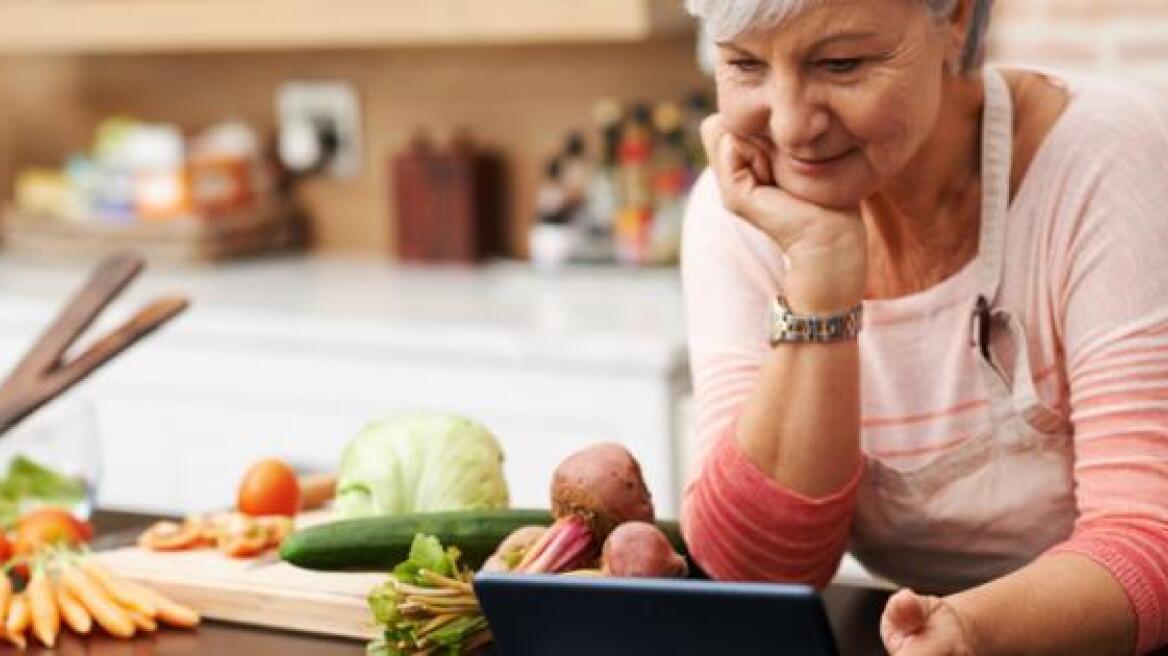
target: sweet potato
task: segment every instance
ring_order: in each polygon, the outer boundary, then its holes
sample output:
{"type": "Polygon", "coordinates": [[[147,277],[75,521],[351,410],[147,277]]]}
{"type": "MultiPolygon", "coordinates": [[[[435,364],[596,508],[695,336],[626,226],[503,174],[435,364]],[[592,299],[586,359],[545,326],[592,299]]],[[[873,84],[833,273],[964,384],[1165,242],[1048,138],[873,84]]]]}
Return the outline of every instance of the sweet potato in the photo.
{"type": "Polygon", "coordinates": [[[518,528],[500,543],[495,552],[482,566],[482,571],[511,571],[522,561],[524,556],[540,539],[549,529],[544,526],[530,525],[518,528]]]}
{"type": "Polygon", "coordinates": [[[606,575],[621,577],[684,577],[689,572],[684,558],[675,552],[667,537],[655,525],[638,521],[621,524],[606,539],[602,552],[601,569],[606,575]]]}
{"type": "Polygon", "coordinates": [[[644,482],[639,464],[628,450],[616,443],[601,443],[577,452],[566,459],[558,466],[553,476],[552,489],[552,512],[557,519],[572,516],[583,517],[589,524],[598,543],[603,541],[613,529],[624,522],[633,521],[653,522],[655,517],[650,494],[644,482]]]}

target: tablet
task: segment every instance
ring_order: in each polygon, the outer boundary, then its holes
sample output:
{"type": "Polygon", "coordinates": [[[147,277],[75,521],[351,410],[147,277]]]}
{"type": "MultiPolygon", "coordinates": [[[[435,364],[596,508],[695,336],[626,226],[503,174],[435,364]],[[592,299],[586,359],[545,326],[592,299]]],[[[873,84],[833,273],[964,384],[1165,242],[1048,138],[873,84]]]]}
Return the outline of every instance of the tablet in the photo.
{"type": "Polygon", "coordinates": [[[491,573],[479,573],[474,580],[475,591],[495,638],[494,654],[501,656],[547,656],[668,654],[674,656],[749,655],[777,655],[834,656],[837,651],[822,600],[811,587],[795,585],[728,583],[682,579],[638,579],[491,573]]]}

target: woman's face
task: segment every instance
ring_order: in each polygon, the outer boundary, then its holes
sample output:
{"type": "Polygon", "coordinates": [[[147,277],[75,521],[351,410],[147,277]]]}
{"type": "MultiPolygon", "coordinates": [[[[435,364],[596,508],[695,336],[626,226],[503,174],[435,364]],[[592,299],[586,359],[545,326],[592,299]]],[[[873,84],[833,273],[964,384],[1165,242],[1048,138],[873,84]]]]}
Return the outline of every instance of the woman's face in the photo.
{"type": "Polygon", "coordinates": [[[946,58],[952,50],[951,30],[940,24],[920,0],[821,0],[774,28],[719,43],[716,76],[720,110],[729,130],[772,148],[772,170],[778,185],[799,198],[827,207],[853,208],[906,165],[934,128],[939,111],[946,58]]]}

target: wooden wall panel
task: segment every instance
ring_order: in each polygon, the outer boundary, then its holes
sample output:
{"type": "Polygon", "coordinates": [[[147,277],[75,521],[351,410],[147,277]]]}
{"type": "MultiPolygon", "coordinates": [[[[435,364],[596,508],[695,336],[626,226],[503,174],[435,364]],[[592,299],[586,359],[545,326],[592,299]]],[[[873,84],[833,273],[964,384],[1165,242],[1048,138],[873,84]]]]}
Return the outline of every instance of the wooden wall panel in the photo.
{"type": "Polygon", "coordinates": [[[12,174],[18,166],[29,165],[54,166],[69,153],[88,146],[91,135],[85,131],[89,121],[86,108],[78,95],[82,89],[79,63],[73,59],[45,57],[6,59],[0,61],[0,187],[4,200],[10,198],[12,174]]]}
{"type": "Polygon", "coordinates": [[[314,215],[319,250],[384,252],[392,246],[387,159],[422,125],[444,135],[461,126],[503,151],[511,166],[510,250],[518,255],[525,253],[526,229],[541,163],[559,144],[568,127],[588,125],[591,104],[604,95],[625,99],[679,99],[691,89],[709,87],[709,81],[695,69],[692,37],[629,44],[439,48],[415,48],[373,51],[124,56],[0,59],[0,104],[13,114],[12,125],[19,134],[10,150],[14,164],[51,161],[74,148],[86,145],[98,118],[121,113],[148,120],[171,121],[191,130],[225,117],[239,116],[266,131],[271,130],[275,90],[282,79],[345,78],[357,84],[363,103],[365,161],[361,176],[351,180],[316,180],[301,190],[314,215]]]}

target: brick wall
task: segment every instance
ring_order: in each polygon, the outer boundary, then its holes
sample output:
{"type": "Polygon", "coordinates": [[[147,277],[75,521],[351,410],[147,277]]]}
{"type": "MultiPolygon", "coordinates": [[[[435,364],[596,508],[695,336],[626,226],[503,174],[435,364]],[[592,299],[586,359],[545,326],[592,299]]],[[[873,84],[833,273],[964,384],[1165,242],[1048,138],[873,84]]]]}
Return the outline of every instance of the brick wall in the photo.
{"type": "Polygon", "coordinates": [[[1168,87],[1168,0],[997,0],[990,38],[990,57],[992,61],[1035,64],[1069,70],[1079,70],[1154,82],[1168,87]]]}

